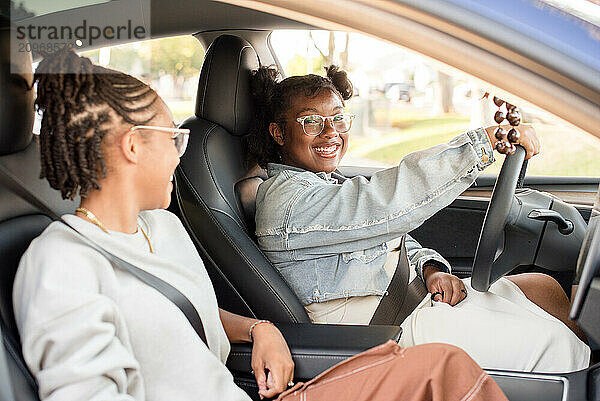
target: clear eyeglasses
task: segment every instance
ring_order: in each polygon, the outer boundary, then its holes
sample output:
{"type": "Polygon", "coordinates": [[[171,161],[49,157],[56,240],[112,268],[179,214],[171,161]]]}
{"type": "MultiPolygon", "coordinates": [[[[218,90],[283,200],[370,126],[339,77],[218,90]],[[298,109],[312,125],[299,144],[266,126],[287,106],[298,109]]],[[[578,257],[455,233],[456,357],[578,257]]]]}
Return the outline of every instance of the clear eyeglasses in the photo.
{"type": "Polygon", "coordinates": [[[140,125],[138,126],[134,126],[130,129],[133,131],[141,129],[145,129],[168,133],[172,133],[172,139],[174,140],[174,144],[178,152],[180,158],[185,152],[188,143],[190,130],[183,128],[177,128],[154,126],[148,126],[140,125]]]}
{"type": "Polygon", "coordinates": [[[351,127],[353,119],[355,118],[355,114],[340,113],[333,116],[310,115],[297,118],[296,120],[303,128],[305,134],[309,136],[318,136],[324,131],[326,119],[331,121],[330,122],[337,133],[345,133],[349,131],[351,127]]]}

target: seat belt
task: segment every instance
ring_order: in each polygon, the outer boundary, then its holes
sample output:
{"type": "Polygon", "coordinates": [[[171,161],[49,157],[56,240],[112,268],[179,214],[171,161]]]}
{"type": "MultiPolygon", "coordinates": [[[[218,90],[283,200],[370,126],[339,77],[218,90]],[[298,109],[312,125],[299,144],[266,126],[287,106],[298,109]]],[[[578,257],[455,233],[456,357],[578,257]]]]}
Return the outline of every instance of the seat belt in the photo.
{"type": "Polygon", "coordinates": [[[0,324],[0,336],[2,340],[0,343],[0,383],[5,383],[0,389],[0,401],[15,401],[12,385],[11,375],[9,369],[8,362],[8,358],[5,353],[7,345],[5,345],[5,338],[2,332],[3,328],[4,329],[2,324],[0,324]]]}
{"type": "Polygon", "coordinates": [[[57,214],[43,201],[30,191],[0,162],[0,183],[6,186],[16,194],[53,220],[62,222],[78,234],[85,243],[93,248],[108,259],[113,265],[123,270],[128,272],[146,284],[155,289],[162,294],[177,306],[185,316],[203,342],[208,346],[204,329],[201,319],[196,309],[190,301],[177,289],[161,279],[139,268],[109,252],[80,232],[57,214]]]}
{"type": "Polygon", "coordinates": [[[400,253],[395,271],[388,286],[386,293],[381,300],[369,324],[372,325],[400,325],[423,299],[427,293],[426,287],[421,279],[417,277],[409,284],[410,271],[411,267],[408,258],[405,243],[406,236],[403,236],[400,244],[398,248],[400,253]]]}

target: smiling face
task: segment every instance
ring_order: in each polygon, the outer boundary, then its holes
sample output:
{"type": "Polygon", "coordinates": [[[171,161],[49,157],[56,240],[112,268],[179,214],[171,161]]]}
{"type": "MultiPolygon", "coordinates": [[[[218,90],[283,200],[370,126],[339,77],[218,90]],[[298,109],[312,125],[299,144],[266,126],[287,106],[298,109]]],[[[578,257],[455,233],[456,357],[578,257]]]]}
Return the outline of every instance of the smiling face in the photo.
{"type": "Polygon", "coordinates": [[[311,115],[332,116],[343,112],[343,104],[339,96],[328,89],[324,89],[313,97],[299,96],[292,100],[290,109],[285,116],[286,122],[280,124],[284,124],[285,130],[281,130],[279,124],[271,123],[270,132],[273,138],[281,147],[282,163],[301,168],[309,171],[330,173],[336,169],[346,152],[348,145],[348,133],[337,133],[333,127],[330,120],[326,120],[325,127],[319,136],[309,136],[304,133],[302,125],[297,122],[297,118],[311,115]]]}

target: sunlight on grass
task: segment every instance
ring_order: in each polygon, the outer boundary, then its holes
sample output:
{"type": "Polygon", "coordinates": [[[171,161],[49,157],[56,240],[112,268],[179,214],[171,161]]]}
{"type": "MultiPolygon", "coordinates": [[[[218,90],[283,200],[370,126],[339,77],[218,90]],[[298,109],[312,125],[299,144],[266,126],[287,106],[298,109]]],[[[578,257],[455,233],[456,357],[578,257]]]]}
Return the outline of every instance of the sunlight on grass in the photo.
{"type": "Polygon", "coordinates": [[[453,132],[461,132],[468,123],[468,119],[462,116],[455,116],[431,117],[423,116],[419,118],[412,113],[404,119],[398,118],[392,121],[393,130],[375,139],[366,137],[352,137],[349,147],[349,152],[354,157],[364,157],[367,155],[375,156],[375,160],[379,160],[376,155],[377,151],[388,146],[402,143],[408,141],[414,141],[418,142],[419,139],[425,140],[429,137],[434,137],[444,133],[453,132]]]}
{"type": "MultiPolygon", "coordinates": [[[[393,130],[377,138],[353,137],[349,146],[348,155],[353,158],[363,158],[391,165],[396,163],[406,154],[445,142],[462,132],[469,122],[468,118],[458,115],[448,115],[436,117],[432,117],[422,112],[411,112],[393,110],[390,121],[393,130]]],[[[380,113],[375,112],[376,116],[380,113]]]]}
{"type": "Polygon", "coordinates": [[[396,144],[377,149],[366,154],[365,158],[373,159],[388,164],[396,164],[401,158],[410,153],[437,145],[448,141],[463,131],[460,129],[446,129],[442,126],[440,126],[436,134],[405,140],[396,144]]]}

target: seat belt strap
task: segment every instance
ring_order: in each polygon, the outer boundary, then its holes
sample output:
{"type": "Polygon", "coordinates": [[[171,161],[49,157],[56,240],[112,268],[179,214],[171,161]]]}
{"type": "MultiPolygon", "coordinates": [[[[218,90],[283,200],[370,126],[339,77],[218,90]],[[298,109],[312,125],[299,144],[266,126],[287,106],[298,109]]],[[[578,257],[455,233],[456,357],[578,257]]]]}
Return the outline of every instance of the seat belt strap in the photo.
{"type": "Polygon", "coordinates": [[[63,219],[56,213],[43,201],[25,187],[4,165],[0,163],[0,182],[26,201],[53,220],[62,222],[78,234],[84,242],[96,250],[110,261],[116,267],[128,272],[146,284],[155,289],[162,294],[177,306],[185,316],[203,342],[208,345],[203,325],[200,317],[196,309],[186,296],[177,289],[161,279],[143,270],[107,251],[98,244],[87,237],[63,219]]]}
{"type": "Polygon", "coordinates": [[[2,332],[4,328],[0,321],[0,336],[2,340],[0,343],[0,383],[4,384],[0,389],[0,401],[11,401],[15,400],[12,383],[11,376],[9,369],[8,362],[8,356],[6,356],[6,352],[8,347],[7,338],[2,332]]]}
{"type": "Polygon", "coordinates": [[[423,282],[418,276],[409,284],[410,271],[411,267],[408,258],[405,243],[406,238],[404,235],[399,246],[400,254],[398,260],[397,266],[389,284],[386,293],[382,298],[369,324],[374,325],[400,325],[410,314],[426,295],[427,291],[423,282]]]}

